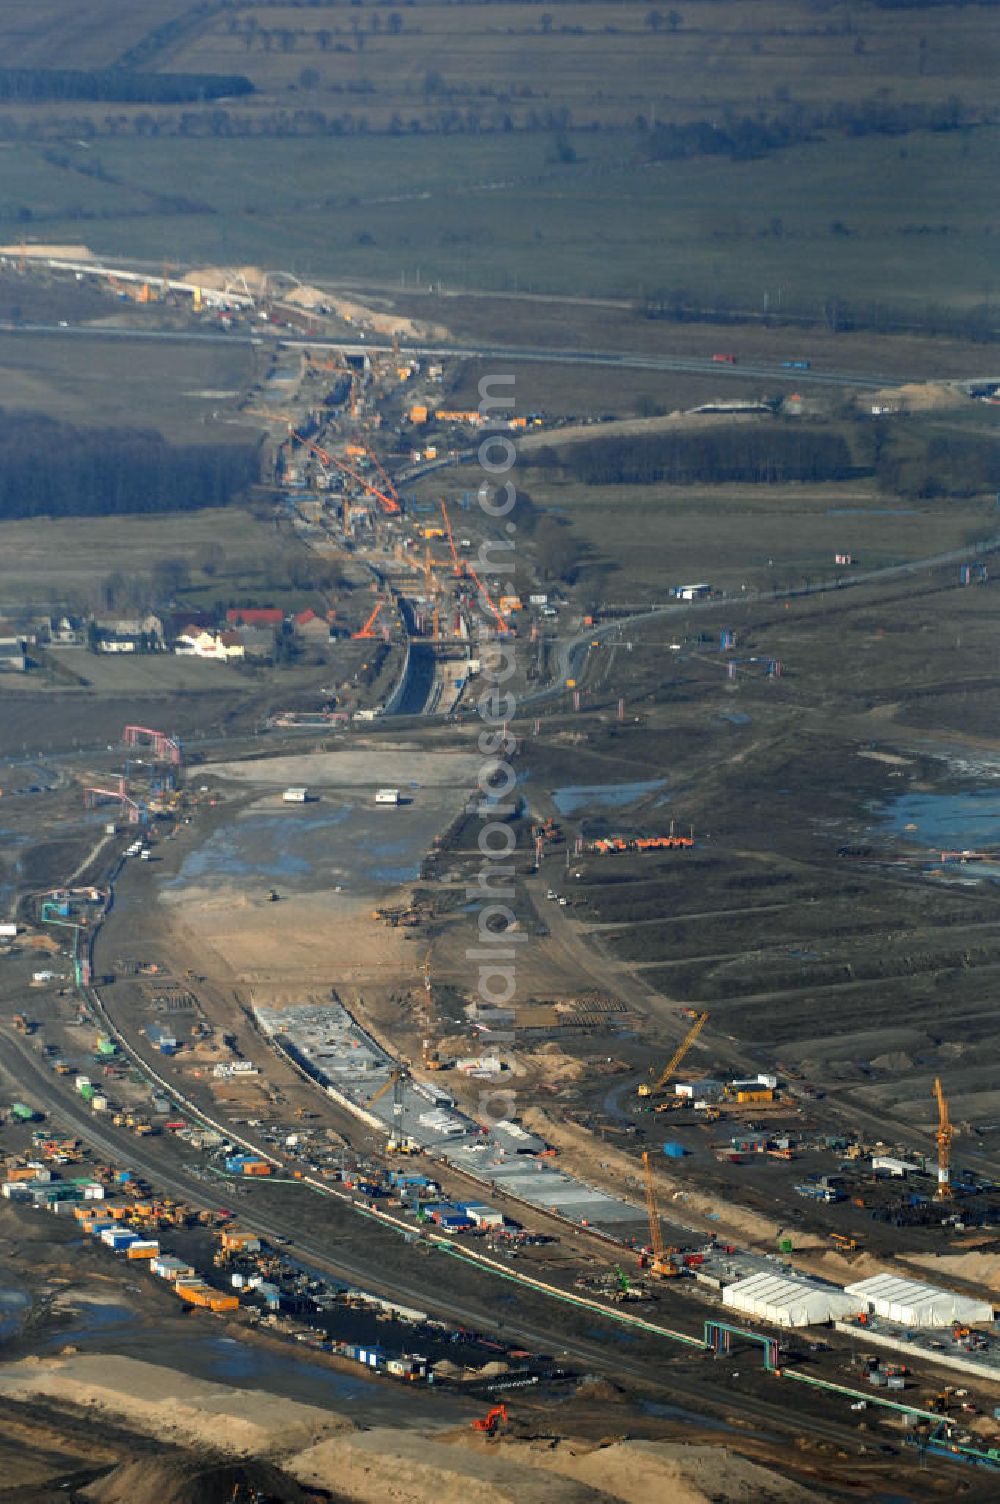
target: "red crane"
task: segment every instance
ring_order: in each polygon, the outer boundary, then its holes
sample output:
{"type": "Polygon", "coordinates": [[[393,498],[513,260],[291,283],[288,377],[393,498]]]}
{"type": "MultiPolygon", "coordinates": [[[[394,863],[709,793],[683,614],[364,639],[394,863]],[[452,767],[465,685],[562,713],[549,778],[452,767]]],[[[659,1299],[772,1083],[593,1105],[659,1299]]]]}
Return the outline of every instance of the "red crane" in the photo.
{"type": "Polygon", "coordinates": [[[363,627],[358,631],[352,634],[352,640],[371,639],[375,637],[376,633],[372,630],[377,619],[383,608],[384,602],[379,601],[375,606],[363,627]]]}
{"type": "Polygon", "coordinates": [[[440,505],[453,562],[455,576],[461,576],[463,572],[462,563],[458,557],[449,516],[444,500],[442,498],[440,505]]]}
{"type": "Polygon", "coordinates": [[[454,541],[453,533],[446,505],[442,498],[440,505],[453,561],[455,574],[459,577],[464,575],[471,579],[475,585],[480,598],[487,608],[497,625],[498,631],[503,635],[511,631],[510,625],[504,618],[494,603],[489,593],[470,563],[459,559],[454,541]]]}
{"type": "Polygon", "coordinates": [[[313,452],[327,468],[334,467],[347,475],[367,493],[378,499],[388,514],[398,514],[402,509],[393,489],[393,494],[387,494],[357,471],[345,461],[329,453],[313,441],[296,430],[290,420],[285,416],[284,420],[288,425],[290,438],[313,452]]]}
{"type": "Polygon", "coordinates": [[[376,471],[381,481],[385,494],[395,505],[396,512],[400,510],[399,494],[393,482],[370,445],[361,441],[366,456],[376,471]]]}

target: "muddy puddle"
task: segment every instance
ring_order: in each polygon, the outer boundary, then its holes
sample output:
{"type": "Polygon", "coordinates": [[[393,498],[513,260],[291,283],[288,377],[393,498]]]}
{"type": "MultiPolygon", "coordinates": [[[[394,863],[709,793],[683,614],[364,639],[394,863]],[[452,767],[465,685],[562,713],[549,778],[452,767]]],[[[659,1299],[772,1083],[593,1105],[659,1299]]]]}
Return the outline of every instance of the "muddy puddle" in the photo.
{"type": "Polygon", "coordinates": [[[324,801],[301,809],[246,813],[218,828],[201,846],[186,857],[176,877],[164,884],[167,891],[197,886],[265,880],[294,889],[342,886],[349,891],[400,885],[417,879],[425,852],[442,823],[438,800],[424,808],[416,795],[408,802],[378,811],[354,801],[324,801]]]}
{"type": "MultiPolygon", "coordinates": [[[[883,808],[881,814],[893,835],[936,851],[990,849],[1000,844],[1000,788],[987,788],[955,793],[910,793],[902,795],[883,808]]],[[[999,870],[990,875],[1000,877],[999,870]]]]}
{"type": "Polygon", "coordinates": [[[624,809],[639,799],[657,792],[665,786],[666,779],[660,779],[615,784],[566,786],[552,790],[553,801],[559,813],[566,818],[591,809],[624,809]]]}

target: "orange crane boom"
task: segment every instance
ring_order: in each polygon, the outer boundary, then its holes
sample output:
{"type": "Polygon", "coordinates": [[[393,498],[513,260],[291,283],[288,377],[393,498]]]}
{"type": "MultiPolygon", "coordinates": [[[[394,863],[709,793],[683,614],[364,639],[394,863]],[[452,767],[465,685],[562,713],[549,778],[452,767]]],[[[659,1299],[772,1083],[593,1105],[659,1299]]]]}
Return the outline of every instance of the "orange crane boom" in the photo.
{"type": "Polygon", "coordinates": [[[334,467],[347,475],[366,492],[379,500],[387,513],[398,514],[402,510],[396,495],[388,495],[363,476],[344,460],[329,453],[313,441],[295,429],[290,419],[285,415],[282,420],[288,424],[290,438],[314,453],[327,468],[334,467]]]}
{"type": "Polygon", "coordinates": [[[463,572],[462,563],[458,557],[449,516],[445,502],[441,498],[440,506],[453,562],[455,576],[461,576],[463,572]]]}
{"type": "Polygon", "coordinates": [[[455,546],[453,533],[446,505],[442,498],[440,505],[453,562],[455,575],[459,577],[466,576],[475,584],[479,597],[485,605],[496,623],[498,630],[502,635],[510,632],[511,628],[493,601],[489,593],[469,562],[460,560],[455,546]]]}
{"type": "Polygon", "coordinates": [[[496,622],[498,630],[502,635],[511,632],[510,626],[506,621],[491,598],[485,586],[471,566],[466,562],[464,571],[474,583],[478,593],[496,622]]]}
{"type": "Polygon", "coordinates": [[[375,623],[384,606],[384,602],[379,601],[376,605],[362,628],[358,631],[352,634],[352,640],[371,639],[376,635],[373,629],[375,623]]]}
{"type": "Polygon", "coordinates": [[[365,455],[371,463],[379,476],[388,499],[395,504],[395,510],[400,511],[399,494],[393,482],[370,445],[362,441],[365,455]]]}
{"type": "Polygon", "coordinates": [[[950,1195],[950,1155],[954,1129],[950,1119],[948,1106],[939,1078],[935,1078],[934,1089],[939,1115],[939,1123],[936,1135],[938,1151],[938,1168],[937,1197],[946,1200],[950,1195]]]}

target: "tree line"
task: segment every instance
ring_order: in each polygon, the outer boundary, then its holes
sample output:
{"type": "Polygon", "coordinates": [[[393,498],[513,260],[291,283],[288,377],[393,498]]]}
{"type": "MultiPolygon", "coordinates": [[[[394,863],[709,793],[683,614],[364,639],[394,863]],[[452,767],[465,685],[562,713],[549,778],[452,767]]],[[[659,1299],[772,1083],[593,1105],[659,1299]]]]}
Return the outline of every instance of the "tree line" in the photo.
{"type": "Polygon", "coordinates": [[[558,466],[571,477],[585,485],[629,485],[731,482],[771,484],[795,481],[838,481],[859,473],[844,434],[821,429],[780,423],[766,428],[748,425],[638,436],[598,438],[560,450],[542,449],[533,460],[523,454],[521,462],[558,466]]]}
{"type": "Polygon", "coordinates": [[[983,436],[957,433],[943,433],[916,440],[904,431],[888,430],[881,424],[875,431],[875,474],[880,489],[884,493],[913,499],[964,498],[1000,490],[1000,441],[983,436]]]}
{"type": "Polygon", "coordinates": [[[260,469],[256,449],[249,445],[219,444],[176,446],[154,430],[98,428],[81,429],[39,413],[7,413],[0,408],[0,520],[40,516],[103,515],[181,511],[226,505],[256,481],[260,469]]]}
{"type": "MultiPolygon", "coordinates": [[[[773,306],[765,313],[718,293],[709,300],[681,288],[660,290],[634,302],[634,312],[642,318],[680,323],[707,323],[737,327],[743,325],[773,328],[826,329],[835,333],[868,330],[884,333],[919,333],[963,339],[978,343],[992,343],[1000,332],[996,307],[986,302],[968,308],[932,303],[921,306],[896,304],[886,300],[851,300],[827,294],[807,301],[786,296],[780,306],[773,306]]],[[[908,235],[933,234],[933,226],[912,226],[900,232],[908,235]]],[[[775,221],[771,232],[779,239],[783,232],[780,221],[775,221]]]]}
{"type": "Polygon", "coordinates": [[[739,160],[749,160],[779,150],[816,141],[825,130],[853,136],[905,134],[917,130],[946,131],[970,123],[961,101],[955,96],[933,103],[891,102],[876,96],[857,104],[837,103],[822,109],[794,103],[773,116],[738,116],[726,110],[721,123],[703,120],[682,123],[660,122],[649,133],[645,153],[651,161],[668,161],[703,155],[723,155],[739,160]]]}
{"type": "Polygon", "coordinates": [[[166,73],[150,74],[131,72],[116,68],[88,72],[76,70],[37,68],[0,68],[0,103],[29,103],[72,100],[142,104],[169,104],[202,101],[223,97],[244,96],[255,92],[252,82],[242,75],[166,73]]]}

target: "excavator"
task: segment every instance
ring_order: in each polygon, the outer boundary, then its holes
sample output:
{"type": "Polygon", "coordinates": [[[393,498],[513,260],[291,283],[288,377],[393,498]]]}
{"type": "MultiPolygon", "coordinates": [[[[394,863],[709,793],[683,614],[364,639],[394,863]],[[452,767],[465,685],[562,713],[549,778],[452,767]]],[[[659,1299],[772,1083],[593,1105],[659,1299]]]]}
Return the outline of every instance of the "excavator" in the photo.
{"type": "Polygon", "coordinates": [[[664,1092],[671,1077],[678,1068],[709,1019],[709,1012],[702,1012],[695,1021],[669,1061],[663,1068],[655,1082],[641,1084],[638,1088],[638,1095],[643,1098],[659,1095],[664,1092]]]}
{"type": "Polygon", "coordinates": [[[493,1437],[502,1429],[507,1429],[509,1422],[509,1416],[506,1406],[502,1403],[491,1408],[484,1417],[479,1417],[473,1420],[472,1427],[475,1431],[493,1437]]]}

